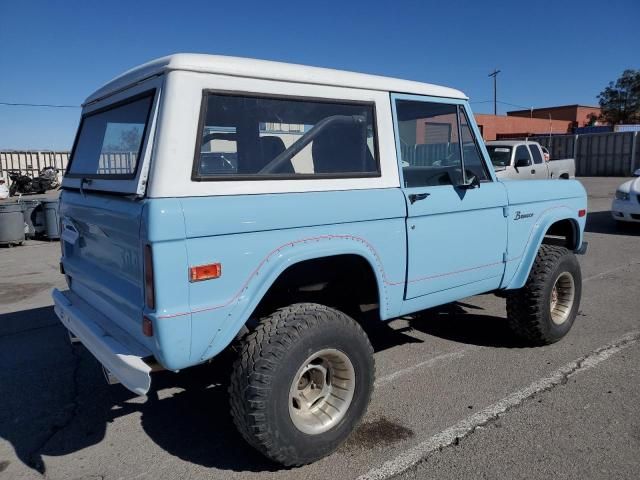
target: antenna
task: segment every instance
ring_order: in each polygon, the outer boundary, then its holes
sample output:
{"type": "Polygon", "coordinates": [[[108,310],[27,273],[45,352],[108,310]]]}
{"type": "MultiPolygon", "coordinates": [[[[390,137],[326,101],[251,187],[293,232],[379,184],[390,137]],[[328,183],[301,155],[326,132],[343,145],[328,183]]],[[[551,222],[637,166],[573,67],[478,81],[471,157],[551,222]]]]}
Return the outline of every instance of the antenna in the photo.
{"type": "Polygon", "coordinates": [[[494,91],[494,115],[497,115],[497,75],[502,71],[500,70],[494,69],[494,71],[487,76],[492,77],[493,77],[494,91]]]}

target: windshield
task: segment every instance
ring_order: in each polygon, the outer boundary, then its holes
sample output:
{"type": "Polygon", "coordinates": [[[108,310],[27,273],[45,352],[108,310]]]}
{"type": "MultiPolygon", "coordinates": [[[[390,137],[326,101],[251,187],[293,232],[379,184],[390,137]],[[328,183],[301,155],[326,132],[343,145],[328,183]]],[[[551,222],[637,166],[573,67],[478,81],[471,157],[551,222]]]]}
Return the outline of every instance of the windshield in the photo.
{"type": "Polygon", "coordinates": [[[69,171],[69,176],[93,178],[101,177],[120,178],[131,178],[135,177],[138,160],[143,143],[153,98],[153,92],[151,92],[91,113],[83,117],[70,162],[69,171]]]}
{"type": "Polygon", "coordinates": [[[512,147],[508,146],[496,146],[486,145],[491,160],[494,166],[499,167],[506,167],[510,165],[512,147]]]}

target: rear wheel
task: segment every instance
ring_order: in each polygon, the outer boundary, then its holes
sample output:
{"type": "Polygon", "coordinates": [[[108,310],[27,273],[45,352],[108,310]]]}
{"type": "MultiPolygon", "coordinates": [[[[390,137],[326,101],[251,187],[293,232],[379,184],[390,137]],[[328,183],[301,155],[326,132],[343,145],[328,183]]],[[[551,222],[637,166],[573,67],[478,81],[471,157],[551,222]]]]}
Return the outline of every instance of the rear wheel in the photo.
{"type": "Polygon", "coordinates": [[[255,330],[241,341],[239,355],[234,365],[229,390],[232,417],[238,429],[247,442],[272,460],[288,466],[302,465],[320,459],[337,449],[359,422],[366,411],[372,391],[375,371],[372,348],[365,333],[355,321],[341,312],[318,304],[302,303],[283,308],[263,319],[255,330]]]}
{"type": "Polygon", "coordinates": [[[524,287],[508,294],[507,299],[507,314],[509,325],[516,335],[532,344],[540,345],[554,343],[566,335],[571,328],[577,314],[581,297],[582,282],[580,266],[574,254],[562,246],[542,245],[535,260],[528,279],[524,287]]]}

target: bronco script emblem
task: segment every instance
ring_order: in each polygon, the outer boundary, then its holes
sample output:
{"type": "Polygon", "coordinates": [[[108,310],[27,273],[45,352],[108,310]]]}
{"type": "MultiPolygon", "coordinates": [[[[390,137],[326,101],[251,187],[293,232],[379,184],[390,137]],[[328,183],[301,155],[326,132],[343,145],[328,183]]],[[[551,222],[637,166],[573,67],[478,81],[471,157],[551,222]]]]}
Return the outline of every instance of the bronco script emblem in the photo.
{"type": "Polygon", "coordinates": [[[519,211],[518,211],[515,213],[514,220],[518,220],[528,218],[533,216],[535,214],[531,213],[522,213],[519,211]]]}

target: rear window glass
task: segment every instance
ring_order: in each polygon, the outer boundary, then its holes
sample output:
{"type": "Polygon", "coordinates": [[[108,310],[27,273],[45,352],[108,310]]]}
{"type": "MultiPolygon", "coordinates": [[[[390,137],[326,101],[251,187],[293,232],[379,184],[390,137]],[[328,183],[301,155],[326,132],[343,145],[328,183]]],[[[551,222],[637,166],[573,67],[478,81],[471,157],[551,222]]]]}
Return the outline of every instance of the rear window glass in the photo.
{"type": "Polygon", "coordinates": [[[69,175],[74,176],[85,176],[89,178],[102,177],[112,177],[131,178],[135,176],[138,161],[143,143],[153,98],[152,92],[144,96],[126,101],[88,115],[83,117],[69,167],[69,175]]]}
{"type": "Polygon", "coordinates": [[[493,165],[497,167],[506,167],[510,165],[512,148],[508,146],[497,146],[487,145],[486,147],[493,165]]]}
{"type": "Polygon", "coordinates": [[[327,176],[373,176],[379,173],[375,144],[373,105],[367,104],[225,95],[212,93],[206,95],[204,101],[203,123],[198,144],[194,174],[197,179],[237,179],[245,177],[258,178],[308,178],[327,176]]]}

